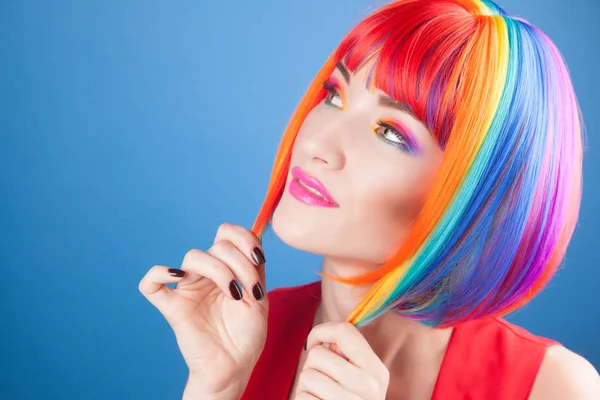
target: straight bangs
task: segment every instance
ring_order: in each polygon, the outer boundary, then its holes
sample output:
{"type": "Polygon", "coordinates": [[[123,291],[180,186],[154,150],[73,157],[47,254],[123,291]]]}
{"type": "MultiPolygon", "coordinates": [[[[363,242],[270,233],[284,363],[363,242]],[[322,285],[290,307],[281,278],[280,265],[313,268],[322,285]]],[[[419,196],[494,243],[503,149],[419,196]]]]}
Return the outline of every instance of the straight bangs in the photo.
{"type": "Polygon", "coordinates": [[[400,4],[393,4],[368,17],[350,32],[337,49],[335,58],[343,60],[347,68],[354,73],[368,61],[373,61],[367,83],[369,89],[380,89],[396,101],[405,105],[412,115],[423,123],[433,135],[442,149],[444,150],[453,126],[459,91],[457,90],[464,61],[460,59],[464,53],[477,27],[477,20],[461,6],[453,1],[439,2],[407,1],[400,4]]]}
{"type": "Polygon", "coordinates": [[[277,154],[265,200],[252,229],[260,239],[282,194],[288,172],[294,139],[306,116],[327,94],[322,85],[341,60],[352,73],[372,60],[367,83],[369,89],[379,89],[406,106],[413,116],[423,122],[444,150],[443,160],[424,205],[406,240],[391,259],[376,270],[350,279],[319,273],[323,278],[348,284],[369,286],[369,290],[348,317],[347,321],[360,328],[390,310],[432,327],[445,328],[478,318],[502,316],[523,305],[536,295],[554,274],[563,259],[578,218],[582,187],[582,128],[581,115],[565,63],[556,47],[542,32],[524,20],[507,16],[502,9],[490,1],[470,0],[399,0],[381,8],[354,27],[328,59],[311,84],[288,124],[277,154]]]}

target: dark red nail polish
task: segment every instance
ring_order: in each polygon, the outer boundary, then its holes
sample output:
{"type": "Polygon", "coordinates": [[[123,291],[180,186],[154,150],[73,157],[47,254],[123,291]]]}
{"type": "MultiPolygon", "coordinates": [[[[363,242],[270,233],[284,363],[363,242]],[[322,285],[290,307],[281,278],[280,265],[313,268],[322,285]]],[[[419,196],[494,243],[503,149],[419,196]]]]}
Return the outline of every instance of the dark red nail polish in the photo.
{"type": "Polygon", "coordinates": [[[264,293],[261,285],[260,282],[257,282],[253,287],[253,294],[256,300],[259,301],[263,299],[264,297],[264,293]]]}
{"type": "Polygon", "coordinates": [[[177,269],[173,269],[171,268],[167,270],[171,276],[179,277],[183,277],[185,275],[185,271],[183,270],[177,269]]]}
{"type": "Polygon", "coordinates": [[[260,265],[265,263],[265,259],[264,254],[260,248],[259,247],[255,247],[252,251],[252,256],[254,260],[257,265],[260,265]]]}
{"type": "Polygon", "coordinates": [[[242,299],[242,293],[241,288],[240,288],[238,283],[234,280],[233,279],[230,283],[229,288],[231,293],[235,300],[239,300],[242,299]]]}

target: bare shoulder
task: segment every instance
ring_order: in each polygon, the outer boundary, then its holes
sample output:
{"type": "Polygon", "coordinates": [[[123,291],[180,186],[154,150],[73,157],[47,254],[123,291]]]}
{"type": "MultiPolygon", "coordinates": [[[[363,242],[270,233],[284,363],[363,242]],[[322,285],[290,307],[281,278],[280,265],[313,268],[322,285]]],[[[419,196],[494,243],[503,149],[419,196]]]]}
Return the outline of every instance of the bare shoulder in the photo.
{"type": "Polygon", "coordinates": [[[533,386],[529,399],[532,400],[571,399],[575,400],[582,399],[600,399],[600,376],[592,364],[580,355],[560,345],[556,345],[548,348],[533,386]]]}

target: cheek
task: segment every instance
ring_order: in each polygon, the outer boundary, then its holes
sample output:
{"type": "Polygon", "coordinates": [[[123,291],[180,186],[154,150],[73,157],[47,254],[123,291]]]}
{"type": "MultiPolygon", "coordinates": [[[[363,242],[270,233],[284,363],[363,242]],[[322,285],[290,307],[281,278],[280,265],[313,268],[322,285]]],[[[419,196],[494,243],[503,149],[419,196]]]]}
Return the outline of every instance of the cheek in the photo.
{"type": "Polygon", "coordinates": [[[368,214],[379,214],[380,218],[387,219],[394,223],[401,222],[405,220],[414,220],[421,210],[424,203],[430,187],[430,177],[425,174],[417,174],[406,172],[414,169],[408,168],[403,171],[388,171],[368,179],[364,179],[357,183],[356,192],[356,198],[361,208],[368,214]]]}
{"type": "Polygon", "coordinates": [[[339,111],[334,110],[329,106],[321,102],[314,107],[306,116],[301,125],[296,136],[296,140],[308,137],[313,133],[320,132],[327,128],[327,125],[335,118],[339,118],[339,111]]]}
{"type": "Polygon", "coordinates": [[[391,258],[405,240],[423,206],[429,192],[433,171],[420,170],[415,166],[398,169],[390,170],[389,163],[378,173],[371,176],[365,172],[357,174],[361,178],[354,181],[352,192],[354,196],[351,225],[357,228],[352,229],[358,236],[354,238],[355,243],[369,243],[370,254],[366,255],[372,260],[382,263],[391,258]]]}

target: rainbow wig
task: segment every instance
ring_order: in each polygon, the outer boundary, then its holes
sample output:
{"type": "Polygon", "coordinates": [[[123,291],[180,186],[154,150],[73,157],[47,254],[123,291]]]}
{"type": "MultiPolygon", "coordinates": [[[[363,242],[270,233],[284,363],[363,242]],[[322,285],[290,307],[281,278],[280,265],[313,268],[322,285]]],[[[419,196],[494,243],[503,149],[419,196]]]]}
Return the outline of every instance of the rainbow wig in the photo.
{"type": "Polygon", "coordinates": [[[359,328],[389,310],[432,327],[445,328],[478,318],[502,316],[525,304],[544,287],[562,262],[578,218],[582,191],[583,121],[566,65],[559,51],[545,34],[523,19],[507,16],[504,10],[489,0],[398,0],[379,9],[352,28],[315,77],[294,113],[284,133],[275,161],[266,197],[252,229],[260,239],[284,190],[294,139],[306,116],[326,95],[323,85],[341,59],[353,73],[366,61],[374,59],[368,78],[370,88],[378,88],[399,102],[405,104],[428,129],[444,151],[443,159],[427,199],[406,240],[391,259],[374,271],[349,279],[319,273],[322,277],[349,284],[370,286],[368,291],[348,317],[348,321],[359,328]]]}

